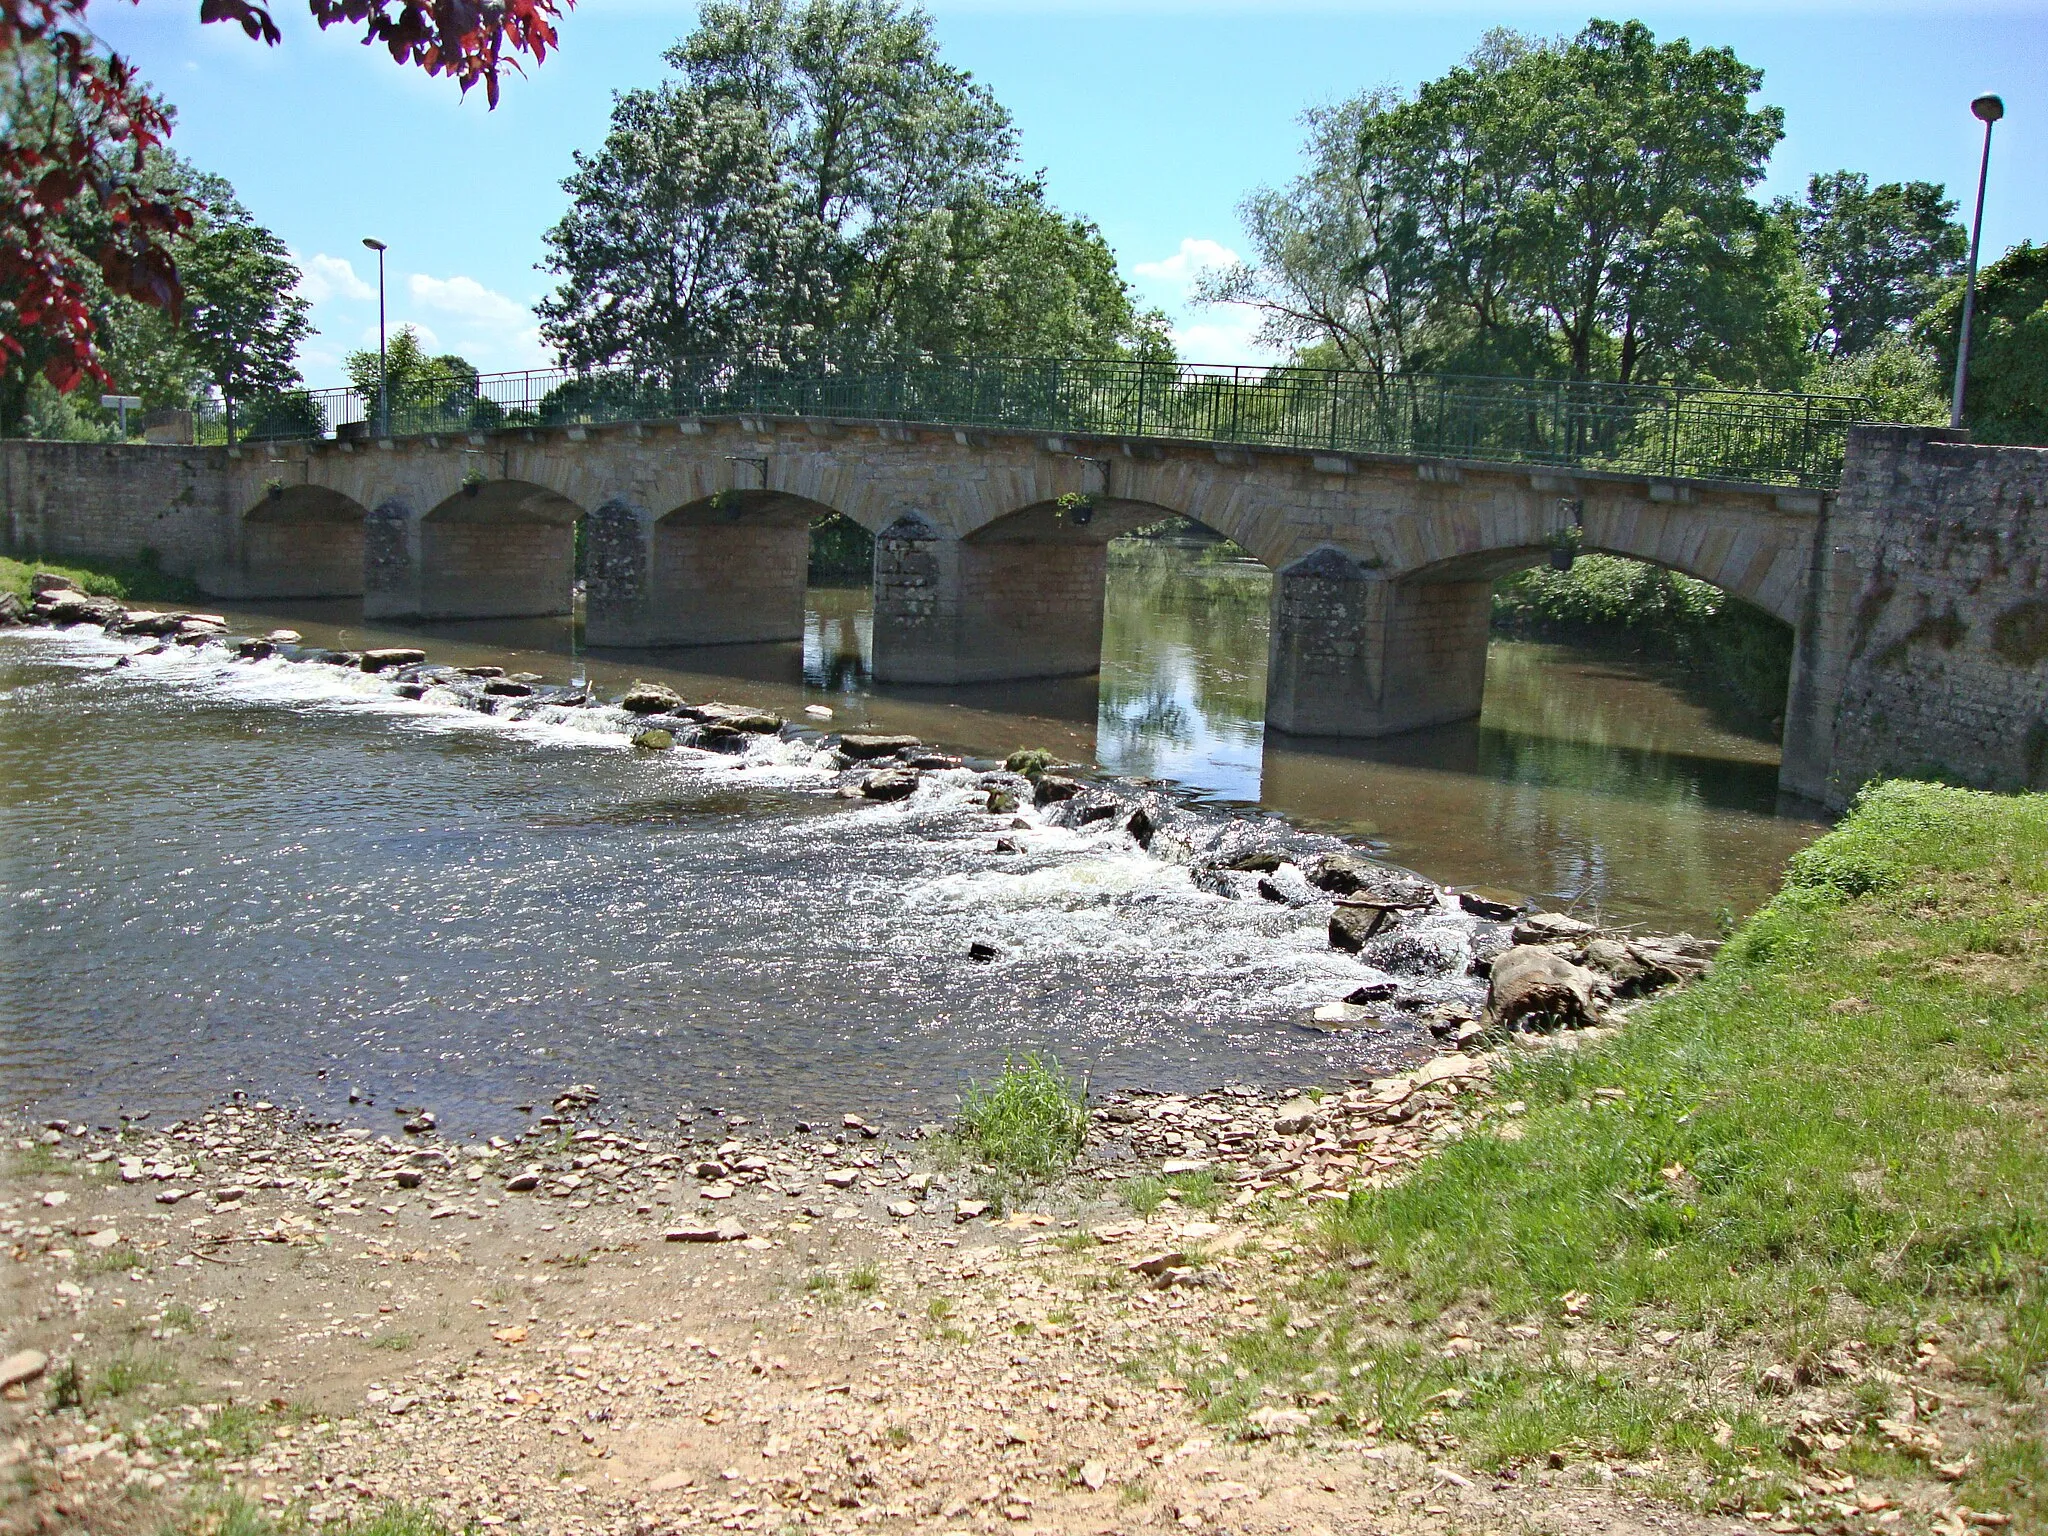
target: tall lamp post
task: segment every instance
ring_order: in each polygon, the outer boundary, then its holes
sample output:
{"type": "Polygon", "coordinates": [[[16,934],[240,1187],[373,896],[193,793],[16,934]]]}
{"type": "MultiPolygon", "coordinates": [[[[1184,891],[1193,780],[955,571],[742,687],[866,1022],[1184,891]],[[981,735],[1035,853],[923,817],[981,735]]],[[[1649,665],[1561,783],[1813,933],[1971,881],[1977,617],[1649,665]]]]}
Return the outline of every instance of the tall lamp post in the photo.
{"type": "Polygon", "coordinates": [[[379,339],[378,432],[379,438],[388,438],[390,434],[386,344],[385,261],[386,243],[374,238],[364,237],[363,244],[376,252],[378,257],[379,339]]]}
{"type": "Polygon", "coordinates": [[[1986,93],[1971,102],[1971,111],[1984,125],[1984,139],[1968,262],[1968,272],[1958,345],[1950,423],[1951,429],[1961,429],[1964,423],[1964,405],[1974,309],[1974,293],[1979,261],[1979,249],[1993,124],[2002,118],[2004,110],[2001,97],[1986,93]]]}

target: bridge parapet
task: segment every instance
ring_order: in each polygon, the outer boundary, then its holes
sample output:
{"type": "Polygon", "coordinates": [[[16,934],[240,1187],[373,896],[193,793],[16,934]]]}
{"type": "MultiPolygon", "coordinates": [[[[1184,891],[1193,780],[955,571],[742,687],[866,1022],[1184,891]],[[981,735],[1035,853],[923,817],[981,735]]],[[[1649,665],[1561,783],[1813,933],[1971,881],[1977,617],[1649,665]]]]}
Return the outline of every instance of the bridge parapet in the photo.
{"type": "MultiPolygon", "coordinates": [[[[1270,446],[1330,454],[1363,453],[1626,471],[1664,476],[1828,488],[1838,483],[1848,425],[1870,415],[1869,402],[1853,397],[1546,379],[1521,379],[1107,359],[969,360],[795,371],[721,362],[685,365],[661,379],[619,370],[590,373],[544,370],[478,376],[458,387],[390,403],[390,436],[455,436],[507,427],[570,428],[708,417],[815,419],[825,434],[839,421],[1270,446]]],[[[319,435],[369,441],[375,400],[352,389],[297,394],[291,409],[271,412],[273,437],[319,435]]]]}

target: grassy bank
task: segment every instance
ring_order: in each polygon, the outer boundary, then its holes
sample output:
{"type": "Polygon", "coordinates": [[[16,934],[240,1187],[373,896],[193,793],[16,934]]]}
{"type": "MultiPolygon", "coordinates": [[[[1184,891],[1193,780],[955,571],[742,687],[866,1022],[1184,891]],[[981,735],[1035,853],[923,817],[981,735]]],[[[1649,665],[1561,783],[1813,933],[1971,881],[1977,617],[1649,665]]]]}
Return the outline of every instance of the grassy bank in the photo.
{"type": "Polygon", "coordinates": [[[1566,573],[1543,568],[1522,571],[1497,584],[1492,619],[1496,630],[1525,637],[1569,641],[1681,665],[1698,677],[1706,688],[1760,722],[1779,722],[1784,710],[1793,639],[1790,627],[1710,585],[1658,567],[1610,556],[1585,555],[1566,573]]]}
{"type": "Polygon", "coordinates": [[[1794,860],[1780,895],[1740,931],[1707,981],[1648,1006],[1609,1048],[1532,1056],[1504,1076],[1488,1116],[1401,1187],[1351,1196],[1324,1224],[1325,1249],[1271,1323],[1183,1364],[1211,1416],[1238,1420],[1276,1398],[1530,1476],[1609,1462],[1708,1507],[1791,1510],[1783,1529],[1864,1529],[1840,1511],[1887,1497],[1926,1515],[1957,1504],[2009,1514],[2017,1529],[2048,1527],[2048,1460],[2042,1448],[2048,1319],[2048,796],[2009,798],[1900,782],[1870,791],[1841,826],[1794,860]]]}
{"type": "Polygon", "coordinates": [[[51,572],[68,577],[89,593],[135,602],[190,602],[199,599],[198,589],[190,580],[167,573],[153,557],[129,564],[94,563],[90,565],[40,560],[23,560],[0,555],[0,591],[11,592],[27,601],[34,573],[51,572]]]}

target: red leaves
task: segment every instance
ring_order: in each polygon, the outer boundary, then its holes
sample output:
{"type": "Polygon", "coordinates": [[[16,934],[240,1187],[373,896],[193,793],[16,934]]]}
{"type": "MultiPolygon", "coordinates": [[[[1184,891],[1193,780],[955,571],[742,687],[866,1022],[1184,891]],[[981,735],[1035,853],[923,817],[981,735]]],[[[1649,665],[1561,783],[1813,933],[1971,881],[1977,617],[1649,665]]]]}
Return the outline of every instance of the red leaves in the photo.
{"type": "Polygon", "coordinates": [[[493,108],[499,100],[499,76],[502,68],[520,69],[515,55],[528,54],[538,64],[558,42],[553,19],[575,0],[308,0],[313,15],[323,28],[344,22],[364,28],[366,42],[384,45],[395,61],[414,63],[431,74],[448,74],[466,92],[481,80],[493,108]]]}
{"type": "MultiPolygon", "coordinates": [[[[0,376],[40,355],[43,375],[64,392],[89,380],[108,382],[95,348],[91,308],[59,229],[74,204],[88,203],[113,229],[94,254],[108,290],[178,315],[183,296],[168,242],[192,224],[191,209],[151,195],[139,180],[150,150],[166,141],[171,127],[169,111],[142,84],[127,61],[101,51],[83,20],[90,0],[0,0],[0,55],[25,50],[48,61],[76,119],[73,132],[41,145],[0,140],[0,376]]],[[[344,23],[362,28],[365,44],[381,44],[395,60],[452,77],[464,93],[481,81],[491,106],[497,105],[501,69],[519,69],[519,54],[540,62],[557,43],[553,20],[575,0],[307,0],[312,14],[322,28],[344,23]]],[[[256,0],[200,0],[200,20],[236,25],[251,39],[275,46],[281,35],[267,8],[256,0]]]]}
{"type": "Polygon", "coordinates": [[[202,0],[200,16],[202,23],[228,21],[239,25],[249,38],[273,46],[281,40],[279,31],[266,9],[247,0],[202,0]]]}

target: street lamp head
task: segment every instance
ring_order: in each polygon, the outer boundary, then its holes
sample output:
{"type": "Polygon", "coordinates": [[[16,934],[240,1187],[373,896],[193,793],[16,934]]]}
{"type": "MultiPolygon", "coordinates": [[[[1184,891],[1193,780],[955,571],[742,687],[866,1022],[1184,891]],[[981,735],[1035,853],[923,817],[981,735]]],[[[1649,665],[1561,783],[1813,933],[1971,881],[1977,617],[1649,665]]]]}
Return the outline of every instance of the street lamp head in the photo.
{"type": "Polygon", "coordinates": [[[1986,94],[1972,100],[1971,109],[1975,117],[1988,124],[2001,120],[2004,114],[2004,106],[2001,98],[1995,94],[1986,94]]]}
{"type": "MultiPolygon", "coordinates": [[[[382,254],[387,248],[386,243],[373,238],[365,237],[362,243],[367,247],[382,254]]],[[[1988,98],[1994,101],[1997,98],[1988,98]]]]}

